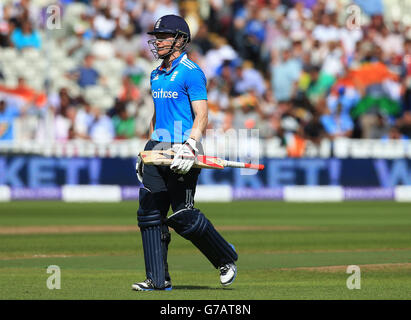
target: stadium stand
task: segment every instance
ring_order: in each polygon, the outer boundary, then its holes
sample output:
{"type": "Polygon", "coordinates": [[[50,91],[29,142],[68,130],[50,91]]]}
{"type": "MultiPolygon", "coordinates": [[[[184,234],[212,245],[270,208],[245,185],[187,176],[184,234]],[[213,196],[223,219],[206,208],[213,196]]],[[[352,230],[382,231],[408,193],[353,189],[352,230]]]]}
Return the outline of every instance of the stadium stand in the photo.
{"type": "MultiPolygon", "coordinates": [[[[133,139],[146,139],[153,106],[150,96],[149,77],[151,70],[160,63],[154,60],[147,46],[148,31],[159,16],[169,13],[182,14],[189,23],[194,38],[189,49],[190,57],[202,67],[208,78],[210,117],[209,129],[259,129],[260,138],[280,140],[288,149],[288,156],[301,157],[307,144],[320,145],[324,139],[331,140],[339,138],[407,140],[411,138],[411,12],[405,1],[297,0],[214,0],[210,1],[82,0],[5,0],[0,3],[0,99],[0,142],[5,144],[35,141],[40,145],[55,142],[75,141],[81,150],[90,150],[90,143],[100,144],[133,139]]],[[[111,152],[118,153],[121,148],[111,147],[111,152]]]]}

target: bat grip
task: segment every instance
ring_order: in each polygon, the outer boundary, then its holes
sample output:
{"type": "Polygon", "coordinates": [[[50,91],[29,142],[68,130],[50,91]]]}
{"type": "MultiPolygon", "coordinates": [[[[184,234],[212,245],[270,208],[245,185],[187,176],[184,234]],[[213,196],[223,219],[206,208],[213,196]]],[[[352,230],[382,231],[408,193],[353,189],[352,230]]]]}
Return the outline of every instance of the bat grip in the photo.
{"type": "Polygon", "coordinates": [[[264,169],[264,165],[262,164],[254,164],[238,162],[225,160],[224,166],[238,168],[247,168],[251,169],[262,170],[264,169]]]}
{"type": "Polygon", "coordinates": [[[254,169],[258,170],[262,170],[264,169],[264,165],[262,164],[247,164],[246,162],[245,167],[246,168],[254,169]]]}

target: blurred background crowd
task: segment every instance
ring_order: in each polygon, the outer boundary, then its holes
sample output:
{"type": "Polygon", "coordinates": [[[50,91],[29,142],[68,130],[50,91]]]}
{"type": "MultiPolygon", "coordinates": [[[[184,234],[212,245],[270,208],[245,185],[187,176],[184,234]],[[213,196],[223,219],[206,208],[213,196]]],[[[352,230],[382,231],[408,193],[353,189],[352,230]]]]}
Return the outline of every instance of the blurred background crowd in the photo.
{"type": "Polygon", "coordinates": [[[189,23],[193,39],[188,50],[189,57],[200,65],[208,78],[209,128],[226,131],[230,129],[259,129],[260,138],[279,137],[285,145],[292,139],[297,154],[307,140],[317,144],[324,138],[346,137],[361,139],[411,139],[411,4],[400,0],[249,0],[174,1],[170,0],[82,0],[3,0],[0,4],[0,140],[25,139],[63,141],[85,138],[103,144],[119,139],[146,138],[153,110],[149,80],[150,73],[161,61],[155,61],[147,45],[148,34],[157,19],[166,14],[180,14],[189,23]]]}

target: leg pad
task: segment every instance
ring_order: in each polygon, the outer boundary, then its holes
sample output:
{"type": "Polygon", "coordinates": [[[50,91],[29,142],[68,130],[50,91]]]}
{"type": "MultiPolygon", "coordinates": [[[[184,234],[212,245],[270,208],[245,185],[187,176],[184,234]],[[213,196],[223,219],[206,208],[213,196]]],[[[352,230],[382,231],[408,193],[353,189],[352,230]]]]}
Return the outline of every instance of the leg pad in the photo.
{"type": "Polygon", "coordinates": [[[160,211],[156,209],[152,194],[148,189],[141,188],[139,193],[140,205],[137,214],[138,225],[141,231],[146,271],[146,276],[153,281],[155,287],[159,289],[164,288],[165,276],[165,270],[163,256],[162,231],[161,220],[162,222],[160,211]]]}
{"type": "Polygon", "coordinates": [[[161,226],[161,238],[163,254],[163,258],[165,269],[165,280],[170,281],[171,279],[168,269],[167,257],[168,255],[168,246],[171,241],[171,235],[169,231],[168,227],[164,222],[161,226]]]}
{"type": "Polygon", "coordinates": [[[186,239],[190,240],[208,259],[212,263],[215,268],[217,268],[224,264],[235,262],[238,258],[237,254],[232,247],[218,232],[204,214],[197,209],[186,209],[177,212],[169,217],[167,221],[168,225],[174,229],[179,234],[186,239]]]}

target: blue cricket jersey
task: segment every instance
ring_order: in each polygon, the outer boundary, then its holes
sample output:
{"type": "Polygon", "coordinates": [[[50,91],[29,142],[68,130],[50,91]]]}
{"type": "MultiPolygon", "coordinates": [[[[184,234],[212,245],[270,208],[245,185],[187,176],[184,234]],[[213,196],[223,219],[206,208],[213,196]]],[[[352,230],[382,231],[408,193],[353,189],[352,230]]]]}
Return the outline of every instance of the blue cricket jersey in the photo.
{"type": "Polygon", "coordinates": [[[170,71],[167,71],[160,66],[152,72],[150,82],[156,115],[155,122],[155,127],[151,139],[158,141],[181,143],[188,139],[191,131],[195,116],[191,103],[192,101],[201,100],[207,100],[206,82],[206,78],[199,66],[187,58],[187,54],[183,53],[177,59],[173,61],[170,71]]]}

